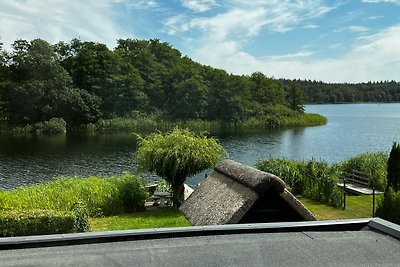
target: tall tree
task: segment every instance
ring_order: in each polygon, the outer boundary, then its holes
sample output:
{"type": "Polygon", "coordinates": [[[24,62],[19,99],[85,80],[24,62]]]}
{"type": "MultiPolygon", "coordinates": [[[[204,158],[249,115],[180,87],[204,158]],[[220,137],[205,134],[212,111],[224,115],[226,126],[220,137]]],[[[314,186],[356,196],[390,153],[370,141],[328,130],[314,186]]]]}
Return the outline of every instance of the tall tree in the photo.
{"type": "Polygon", "coordinates": [[[14,43],[10,61],[11,78],[11,82],[7,89],[6,97],[8,105],[9,115],[9,119],[11,123],[21,124],[32,123],[49,120],[53,117],[58,117],[62,118],[67,122],[69,126],[78,125],[82,123],[94,122],[99,117],[98,100],[94,97],[73,87],[72,80],[66,71],[56,62],[54,51],[51,45],[42,39],[37,39],[30,42],[19,40],[14,43]]]}
{"type": "Polygon", "coordinates": [[[304,94],[303,90],[300,84],[296,81],[292,81],[289,85],[289,87],[287,91],[287,100],[290,109],[301,112],[304,112],[304,105],[305,101],[304,94]]]}
{"type": "Polygon", "coordinates": [[[394,142],[390,153],[387,165],[387,190],[388,192],[389,188],[393,188],[396,192],[399,191],[400,187],[400,144],[395,142],[394,142]]]}
{"type": "Polygon", "coordinates": [[[5,100],[4,95],[5,88],[7,88],[9,82],[9,70],[7,66],[7,54],[3,49],[3,44],[0,40],[0,123],[5,120],[6,120],[7,116],[6,104],[5,100]]]}
{"type": "Polygon", "coordinates": [[[169,182],[173,191],[173,203],[174,207],[179,207],[183,200],[184,184],[187,177],[198,173],[203,170],[213,166],[219,161],[226,152],[216,139],[207,137],[203,135],[196,135],[188,130],[176,129],[164,135],[160,133],[154,133],[145,138],[139,136],[139,147],[136,153],[137,162],[142,169],[155,173],[165,179],[169,182]]]}

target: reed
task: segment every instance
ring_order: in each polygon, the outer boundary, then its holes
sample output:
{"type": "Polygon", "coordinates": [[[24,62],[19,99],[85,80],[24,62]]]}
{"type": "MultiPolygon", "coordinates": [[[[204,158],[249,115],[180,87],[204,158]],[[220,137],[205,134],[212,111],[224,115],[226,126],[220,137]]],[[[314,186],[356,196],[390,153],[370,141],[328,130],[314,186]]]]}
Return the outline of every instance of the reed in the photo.
{"type": "Polygon", "coordinates": [[[62,178],[47,183],[21,187],[15,189],[11,191],[0,191],[0,210],[7,211],[47,210],[68,211],[72,210],[77,203],[81,203],[87,210],[90,216],[113,215],[128,212],[132,212],[144,210],[144,204],[147,197],[147,192],[143,183],[132,174],[125,174],[119,177],[99,178],[101,177],[77,178],[62,178]]]}

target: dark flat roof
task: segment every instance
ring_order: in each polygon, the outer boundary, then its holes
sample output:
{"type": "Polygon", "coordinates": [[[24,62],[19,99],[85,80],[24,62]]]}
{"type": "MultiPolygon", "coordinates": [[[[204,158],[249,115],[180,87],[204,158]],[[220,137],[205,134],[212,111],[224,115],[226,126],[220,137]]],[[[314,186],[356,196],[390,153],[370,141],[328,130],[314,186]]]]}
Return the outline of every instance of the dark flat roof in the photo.
{"type": "Polygon", "coordinates": [[[63,235],[55,235],[32,237],[0,238],[0,266],[25,266],[29,265],[42,266],[203,266],[350,266],[399,266],[400,258],[400,227],[380,219],[361,219],[356,220],[289,223],[280,223],[245,225],[232,225],[155,229],[63,235]],[[17,248],[18,243],[30,248],[17,248]],[[121,241],[124,235],[126,241],[121,241]]]}

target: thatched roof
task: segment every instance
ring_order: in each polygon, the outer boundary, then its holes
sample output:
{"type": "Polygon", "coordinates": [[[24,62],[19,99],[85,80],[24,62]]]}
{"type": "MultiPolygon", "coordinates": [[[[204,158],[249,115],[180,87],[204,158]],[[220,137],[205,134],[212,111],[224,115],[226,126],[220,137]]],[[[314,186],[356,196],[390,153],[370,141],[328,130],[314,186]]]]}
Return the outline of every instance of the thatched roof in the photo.
{"type": "Polygon", "coordinates": [[[182,205],[180,209],[192,225],[229,224],[241,223],[242,218],[250,211],[258,199],[257,205],[262,202],[267,194],[274,194],[289,205],[293,211],[304,220],[316,220],[315,216],[304,207],[290,192],[287,188],[285,183],[278,177],[272,174],[260,171],[252,167],[247,166],[231,160],[225,160],[214,168],[214,172],[210,174],[182,205]]]}

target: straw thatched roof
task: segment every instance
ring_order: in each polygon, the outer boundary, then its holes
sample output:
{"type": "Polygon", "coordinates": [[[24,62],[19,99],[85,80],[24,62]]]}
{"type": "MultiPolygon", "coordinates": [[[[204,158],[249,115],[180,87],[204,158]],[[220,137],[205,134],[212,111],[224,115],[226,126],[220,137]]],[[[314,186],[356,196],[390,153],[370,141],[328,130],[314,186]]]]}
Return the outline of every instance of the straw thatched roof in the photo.
{"type": "Polygon", "coordinates": [[[288,221],[294,218],[294,220],[316,220],[315,216],[310,212],[291,194],[286,185],[280,178],[276,176],[239,163],[231,160],[225,160],[214,168],[214,172],[210,174],[182,205],[180,209],[192,225],[229,224],[251,222],[256,218],[257,222],[281,221],[288,221]],[[280,216],[275,215],[279,212],[280,216]]]}

